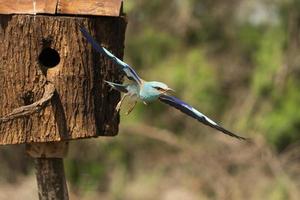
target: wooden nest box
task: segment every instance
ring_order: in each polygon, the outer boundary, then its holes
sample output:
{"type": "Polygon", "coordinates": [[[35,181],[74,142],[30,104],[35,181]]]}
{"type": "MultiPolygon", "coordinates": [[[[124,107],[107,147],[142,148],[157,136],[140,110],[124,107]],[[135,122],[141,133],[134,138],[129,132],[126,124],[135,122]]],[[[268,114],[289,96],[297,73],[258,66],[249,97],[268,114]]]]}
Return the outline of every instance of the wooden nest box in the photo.
{"type": "Polygon", "coordinates": [[[79,29],[79,25],[83,25],[100,43],[122,59],[123,53],[126,22],[121,12],[122,0],[13,0],[9,1],[0,0],[0,141],[0,145],[12,144],[66,141],[73,139],[117,135],[119,118],[114,109],[120,97],[118,93],[111,90],[104,80],[117,81],[121,79],[116,66],[105,57],[95,52],[82,35],[79,29]]]}

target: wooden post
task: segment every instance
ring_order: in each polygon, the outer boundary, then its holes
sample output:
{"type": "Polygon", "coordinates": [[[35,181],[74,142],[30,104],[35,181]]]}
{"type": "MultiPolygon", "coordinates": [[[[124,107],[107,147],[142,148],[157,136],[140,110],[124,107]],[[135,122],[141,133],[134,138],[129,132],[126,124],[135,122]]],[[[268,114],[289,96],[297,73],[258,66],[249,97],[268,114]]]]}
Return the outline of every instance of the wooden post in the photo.
{"type": "Polygon", "coordinates": [[[65,200],[69,199],[68,194],[67,184],[66,183],[64,171],[63,160],[62,158],[36,158],[35,161],[36,174],[38,187],[38,191],[39,199],[42,200],[53,200],[51,199],[60,200],[65,200]]]}
{"type": "Polygon", "coordinates": [[[64,200],[69,199],[63,164],[63,158],[67,152],[68,146],[67,142],[71,140],[101,136],[113,136],[117,134],[119,118],[115,114],[115,107],[121,96],[115,91],[111,91],[104,80],[110,80],[116,82],[121,81],[121,76],[115,65],[102,55],[97,54],[83,37],[79,29],[79,24],[84,26],[104,46],[114,53],[118,57],[122,58],[123,54],[126,21],[122,13],[122,0],[95,0],[91,1],[81,0],[74,1],[62,0],[41,0],[37,1],[27,0],[22,1],[14,0],[10,1],[0,0],[0,122],[0,145],[15,144],[26,144],[26,152],[35,159],[36,174],[40,200],[47,200],[53,199],[64,200]]]}
{"type": "Polygon", "coordinates": [[[50,143],[35,143],[26,145],[26,150],[29,155],[35,159],[36,176],[37,180],[39,200],[50,200],[54,199],[61,200],[68,200],[68,191],[64,172],[63,157],[67,154],[68,146],[68,142],[52,142],[50,143]]]}

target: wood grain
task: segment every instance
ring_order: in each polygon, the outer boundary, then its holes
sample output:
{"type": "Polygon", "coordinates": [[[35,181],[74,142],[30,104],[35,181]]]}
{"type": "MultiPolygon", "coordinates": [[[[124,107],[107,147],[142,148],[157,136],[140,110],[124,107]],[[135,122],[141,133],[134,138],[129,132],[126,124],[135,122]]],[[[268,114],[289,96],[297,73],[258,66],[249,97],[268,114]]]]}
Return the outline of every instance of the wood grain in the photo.
{"type": "Polygon", "coordinates": [[[39,13],[52,14],[86,15],[107,16],[120,16],[122,0],[34,0],[13,0],[9,1],[5,0],[0,0],[0,14],[35,14],[33,13],[41,14],[39,13]],[[35,6],[33,5],[35,1],[35,6]]]}
{"type": "Polygon", "coordinates": [[[75,0],[77,1],[71,0],[60,0],[58,4],[57,11],[57,13],[66,14],[71,14],[88,15],[92,15],[113,16],[120,16],[121,5],[122,1],[120,0],[88,0],[90,1],[83,0],[75,0]]]}
{"type": "Polygon", "coordinates": [[[0,118],[0,124],[2,124],[11,120],[13,120],[17,118],[20,118],[32,115],[32,114],[40,112],[46,107],[51,100],[55,93],[55,86],[51,83],[48,82],[45,86],[44,88],[44,92],[43,97],[39,100],[31,104],[23,106],[20,107],[15,109],[10,113],[5,116],[0,118]]]}
{"type": "Polygon", "coordinates": [[[38,191],[38,195],[40,200],[67,200],[69,199],[67,186],[65,178],[63,161],[62,158],[36,158],[35,161],[36,175],[37,179],[38,191]]]}
{"type": "Polygon", "coordinates": [[[42,13],[55,14],[56,12],[57,0],[35,0],[35,7],[34,4],[34,0],[9,0],[11,1],[4,0],[0,0],[0,13],[3,14],[27,14],[42,13]]]}
{"type": "Polygon", "coordinates": [[[41,111],[26,117],[14,119],[0,124],[0,144],[14,144],[38,142],[50,142],[117,134],[119,118],[114,116],[114,110],[120,96],[117,92],[110,90],[103,80],[120,81],[119,71],[109,60],[93,51],[92,47],[87,43],[81,34],[78,23],[82,24],[106,47],[119,57],[123,58],[124,39],[126,23],[123,18],[92,17],[83,17],[45,16],[39,15],[34,17],[30,15],[14,15],[10,16],[2,15],[0,19],[0,104],[0,117],[5,116],[17,108],[37,101],[43,97],[45,83],[49,81],[55,85],[56,92],[50,101],[50,105],[41,111]],[[38,58],[41,51],[46,48],[52,48],[60,54],[60,61],[58,65],[52,68],[46,68],[40,64],[38,58]]]}

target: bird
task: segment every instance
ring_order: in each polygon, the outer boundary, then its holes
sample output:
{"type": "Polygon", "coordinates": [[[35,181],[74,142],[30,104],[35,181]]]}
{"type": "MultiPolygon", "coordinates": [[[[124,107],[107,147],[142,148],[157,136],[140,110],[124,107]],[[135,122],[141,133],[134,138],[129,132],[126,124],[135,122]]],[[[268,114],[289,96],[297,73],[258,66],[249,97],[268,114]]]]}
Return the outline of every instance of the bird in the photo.
{"type": "Polygon", "coordinates": [[[110,87],[124,94],[120,101],[118,103],[116,107],[116,111],[119,111],[123,102],[125,98],[129,97],[134,103],[132,107],[125,113],[128,114],[133,110],[135,105],[138,100],[142,101],[146,105],[152,102],[158,100],[181,111],[183,113],[197,120],[202,123],[215,129],[225,134],[238,139],[242,140],[246,140],[246,138],[238,135],[224,128],[220,125],[187,103],[171,95],[170,93],[175,91],[166,84],[161,82],[155,81],[147,81],[141,78],[140,77],[131,66],[121,60],[114,55],[108,50],[104,47],[98,44],[94,38],[88,33],[84,26],[80,25],[80,30],[86,39],[92,46],[96,51],[105,56],[114,63],[118,66],[119,70],[123,72],[127,77],[130,81],[130,83],[124,84],[116,83],[108,81],[105,81],[110,87]]]}

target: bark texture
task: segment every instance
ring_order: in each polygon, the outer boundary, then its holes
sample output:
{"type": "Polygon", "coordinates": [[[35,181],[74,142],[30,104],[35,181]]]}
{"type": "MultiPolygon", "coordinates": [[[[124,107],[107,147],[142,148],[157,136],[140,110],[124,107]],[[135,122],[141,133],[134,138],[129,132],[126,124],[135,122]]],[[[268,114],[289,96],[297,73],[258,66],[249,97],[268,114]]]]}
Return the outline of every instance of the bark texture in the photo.
{"type": "Polygon", "coordinates": [[[38,191],[39,199],[42,200],[65,200],[69,199],[68,196],[68,191],[65,178],[63,162],[62,158],[36,158],[35,160],[36,174],[38,187],[38,191]]]}
{"type": "Polygon", "coordinates": [[[84,17],[11,15],[0,15],[0,118],[10,114],[14,110],[20,107],[32,104],[42,99],[45,92],[45,85],[49,82],[54,84],[56,90],[52,98],[45,108],[31,115],[17,118],[0,123],[0,144],[13,144],[37,142],[48,142],[117,134],[119,118],[114,116],[114,109],[120,97],[118,93],[110,90],[103,80],[120,81],[121,78],[117,69],[109,60],[93,51],[91,46],[87,43],[81,34],[78,24],[84,25],[95,37],[103,45],[119,57],[123,57],[124,39],[126,24],[125,18],[119,17],[84,17]],[[56,66],[55,50],[61,58],[56,66]],[[45,66],[51,65],[51,68],[45,66]]]}

